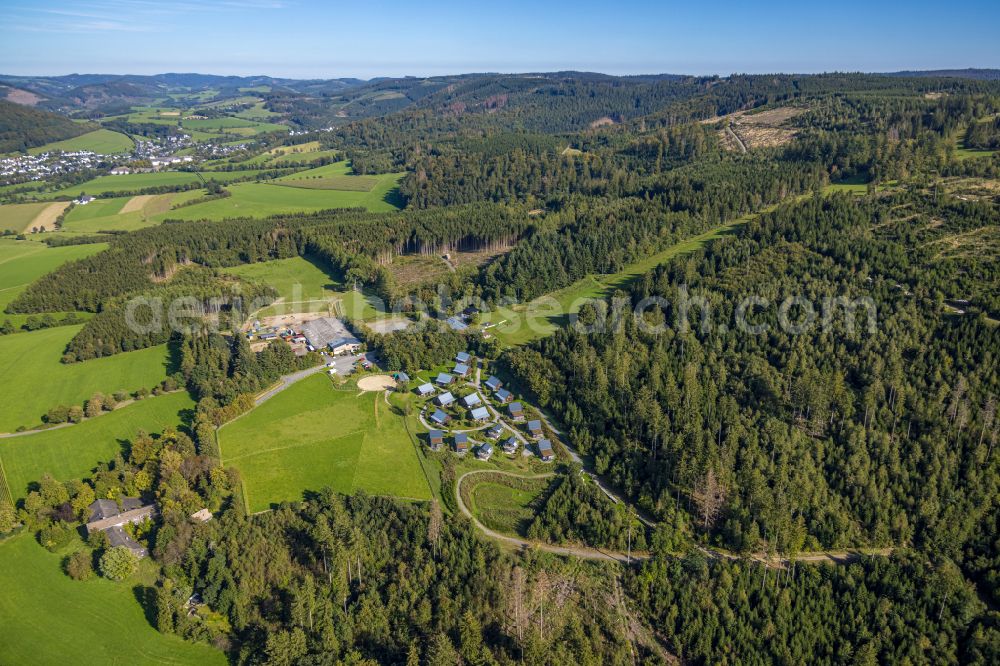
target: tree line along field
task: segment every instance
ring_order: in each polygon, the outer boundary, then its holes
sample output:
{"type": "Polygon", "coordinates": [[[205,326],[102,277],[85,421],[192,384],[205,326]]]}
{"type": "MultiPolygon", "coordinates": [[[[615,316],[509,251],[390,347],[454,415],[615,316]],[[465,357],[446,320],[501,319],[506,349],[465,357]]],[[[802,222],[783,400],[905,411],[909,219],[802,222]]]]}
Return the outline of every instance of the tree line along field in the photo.
{"type": "MultiPolygon", "coordinates": [[[[328,209],[362,207],[373,212],[388,212],[399,209],[401,203],[395,191],[400,175],[393,174],[381,177],[379,183],[369,191],[314,190],[282,186],[266,182],[260,183],[237,183],[227,187],[233,195],[227,197],[173,209],[159,215],[159,219],[214,220],[235,217],[264,217],[283,213],[300,212],[315,212],[328,209]]],[[[195,193],[183,193],[175,199],[175,205],[202,196],[203,192],[199,191],[195,193]]]]}
{"type": "Polygon", "coordinates": [[[0,231],[10,231],[16,233],[29,233],[33,226],[43,226],[48,230],[52,229],[54,220],[68,204],[61,202],[42,202],[38,203],[10,204],[0,205],[0,231]]]}
{"type": "MultiPolygon", "coordinates": [[[[61,665],[67,663],[68,655],[78,664],[168,664],[177,666],[227,663],[224,654],[204,643],[190,643],[177,636],[160,633],[149,622],[137,596],[142,587],[114,583],[96,576],[89,581],[74,581],[63,573],[61,560],[67,553],[52,553],[44,549],[28,533],[0,541],[0,625],[3,635],[0,645],[0,663],[13,664],[61,665]]],[[[155,571],[144,565],[136,582],[149,587],[155,582],[155,571]]]]}
{"type": "Polygon", "coordinates": [[[162,345],[74,364],[63,364],[61,359],[67,344],[83,326],[73,325],[15,334],[0,337],[0,382],[9,387],[18,387],[5,400],[4,408],[0,412],[0,432],[10,432],[21,426],[30,428],[40,424],[46,411],[55,406],[81,404],[95,392],[112,393],[119,390],[132,391],[142,388],[152,389],[167,376],[171,361],[167,345],[162,345]]]}
{"type": "Polygon", "coordinates": [[[0,312],[4,309],[16,296],[32,282],[57,268],[65,262],[90,256],[107,248],[107,244],[101,243],[51,248],[44,244],[31,241],[18,241],[0,238],[0,312]]]}
{"type": "Polygon", "coordinates": [[[0,438],[0,459],[10,493],[15,499],[24,497],[30,484],[36,482],[46,473],[62,481],[87,477],[98,463],[112,460],[122,449],[123,445],[134,438],[140,429],[153,434],[183,422],[194,404],[187,392],[179,391],[144,399],[78,424],[17,436],[0,438]]]}
{"type": "Polygon", "coordinates": [[[245,500],[251,512],[263,511],[280,502],[302,500],[304,493],[329,487],[343,494],[362,489],[369,493],[425,500],[431,498],[431,490],[401,416],[393,412],[380,392],[360,393],[354,390],[337,390],[325,374],[317,374],[300,381],[219,430],[218,437],[224,465],[239,468],[243,479],[245,500]]]}

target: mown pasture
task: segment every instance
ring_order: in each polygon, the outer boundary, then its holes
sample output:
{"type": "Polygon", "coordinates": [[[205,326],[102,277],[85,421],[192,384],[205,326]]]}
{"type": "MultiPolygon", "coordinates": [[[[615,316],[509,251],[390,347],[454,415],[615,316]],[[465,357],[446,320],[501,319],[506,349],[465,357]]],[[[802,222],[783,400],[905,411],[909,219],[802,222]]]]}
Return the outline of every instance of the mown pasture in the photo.
{"type": "Polygon", "coordinates": [[[68,553],[52,553],[44,549],[28,534],[0,541],[0,620],[3,638],[0,642],[0,663],[62,666],[66,664],[106,664],[223,665],[227,663],[225,655],[207,644],[189,642],[176,635],[160,633],[150,623],[137,597],[142,588],[136,585],[153,585],[155,578],[152,565],[143,566],[133,579],[118,584],[96,576],[86,581],[73,581],[62,570],[62,558],[68,553]]]}
{"type": "Polygon", "coordinates": [[[185,390],[168,394],[147,398],[78,424],[15,436],[0,438],[0,458],[10,491],[14,498],[24,497],[30,484],[36,482],[47,472],[59,480],[87,478],[98,463],[110,461],[142,430],[151,433],[161,432],[168,427],[174,427],[187,420],[194,403],[185,390]]]}
{"type": "Polygon", "coordinates": [[[113,393],[119,390],[132,391],[142,388],[151,389],[165,378],[173,363],[166,345],[158,346],[77,363],[65,364],[60,360],[68,343],[82,326],[74,325],[14,334],[0,337],[0,384],[17,389],[7,392],[0,415],[0,432],[10,432],[21,426],[32,427],[40,424],[43,416],[50,408],[59,405],[80,405],[96,392],[113,393]]]}
{"type": "Polygon", "coordinates": [[[222,427],[218,434],[224,465],[239,468],[244,482],[244,494],[250,512],[261,511],[281,502],[303,500],[304,494],[328,487],[344,494],[361,488],[370,494],[387,495],[424,500],[431,498],[431,491],[418,459],[414,444],[405,428],[403,417],[385,403],[382,392],[361,392],[336,388],[328,377],[322,373],[308,377],[276,395],[247,414],[222,427]]]}

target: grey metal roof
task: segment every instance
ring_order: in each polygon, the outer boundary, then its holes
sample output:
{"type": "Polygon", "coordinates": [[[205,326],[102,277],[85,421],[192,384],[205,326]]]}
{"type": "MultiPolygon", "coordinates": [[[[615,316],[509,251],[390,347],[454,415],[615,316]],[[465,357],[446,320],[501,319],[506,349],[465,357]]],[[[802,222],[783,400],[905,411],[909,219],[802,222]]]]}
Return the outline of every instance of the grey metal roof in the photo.
{"type": "Polygon", "coordinates": [[[532,420],[527,423],[528,429],[533,431],[536,430],[541,430],[542,426],[540,420],[532,420]]]}
{"type": "Polygon", "coordinates": [[[523,411],[523,405],[519,402],[512,402],[508,408],[510,412],[518,412],[523,411]]]}
{"type": "Polygon", "coordinates": [[[360,344],[359,340],[351,333],[340,319],[332,317],[323,317],[304,323],[301,328],[302,333],[310,344],[318,348],[334,343],[342,344],[346,340],[354,340],[353,344],[360,344]]]}
{"type": "Polygon", "coordinates": [[[430,439],[439,439],[443,438],[443,431],[439,430],[433,429],[429,431],[428,435],[430,439]]]}
{"type": "Polygon", "coordinates": [[[465,375],[469,373],[469,368],[466,364],[462,363],[456,363],[453,372],[458,375],[465,375]]]}
{"type": "Polygon", "coordinates": [[[538,441],[538,448],[540,453],[544,455],[551,454],[552,452],[552,446],[550,440],[546,439],[542,439],[538,441]]]}
{"type": "Polygon", "coordinates": [[[466,363],[470,360],[471,356],[468,352],[463,351],[456,354],[455,360],[461,363],[466,363]]]}
{"type": "Polygon", "coordinates": [[[442,410],[437,410],[431,415],[430,419],[435,421],[439,423],[443,423],[447,420],[448,416],[442,410]]]}
{"type": "Polygon", "coordinates": [[[502,386],[502,382],[495,376],[491,376],[486,380],[485,384],[490,390],[495,390],[502,386]]]}
{"type": "Polygon", "coordinates": [[[444,392],[437,397],[437,401],[442,405],[446,405],[452,403],[454,400],[454,395],[450,392],[444,392]]]}
{"type": "Polygon", "coordinates": [[[434,391],[433,385],[429,383],[425,383],[417,388],[417,392],[422,395],[428,394],[434,391]]]}
{"type": "Polygon", "coordinates": [[[441,372],[437,377],[435,381],[440,384],[444,384],[445,385],[449,384],[453,381],[454,377],[450,374],[441,372]]]}
{"type": "Polygon", "coordinates": [[[474,419],[481,419],[489,417],[489,412],[486,407],[479,407],[471,410],[471,417],[474,419]]]}
{"type": "Polygon", "coordinates": [[[496,391],[496,398],[502,401],[505,401],[513,395],[505,389],[502,388],[496,391]]]}
{"type": "Polygon", "coordinates": [[[462,398],[463,403],[468,407],[479,404],[482,402],[481,398],[478,394],[474,392],[462,398]]]}
{"type": "Polygon", "coordinates": [[[456,444],[463,443],[468,443],[468,435],[464,433],[456,433],[454,436],[454,440],[456,444]]]}

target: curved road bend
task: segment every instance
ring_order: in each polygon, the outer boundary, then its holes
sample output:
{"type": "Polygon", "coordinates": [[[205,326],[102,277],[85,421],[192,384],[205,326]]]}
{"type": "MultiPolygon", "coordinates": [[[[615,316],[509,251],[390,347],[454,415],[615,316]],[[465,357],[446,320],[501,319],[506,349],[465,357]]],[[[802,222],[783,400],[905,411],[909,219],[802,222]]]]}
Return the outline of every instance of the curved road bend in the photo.
{"type": "MultiPolygon", "coordinates": [[[[559,546],[508,535],[491,530],[478,521],[463,501],[461,494],[461,485],[464,479],[471,475],[488,473],[526,479],[535,479],[553,477],[554,473],[526,476],[499,470],[473,470],[463,474],[455,480],[455,495],[457,504],[462,514],[468,518],[486,536],[509,545],[526,549],[532,548],[560,555],[594,560],[615,561],[629,564],[628,554],[617,551],[573,546],[559,546]]],[[[746,556],[696,544],[691,545],[707,557],[716,559],[739,560],[747,558],[770,567],[784,567],[794,562],[843,564],[855,561],[866,555],[887,556],[893,552],[892,548],[857,550],[827,551],[804,552],[791,557],[778,557],[757,553],[746,556]]],[[[650,558],[648,553],[632,553],[631,561],[642,561],[650,558]]]]}

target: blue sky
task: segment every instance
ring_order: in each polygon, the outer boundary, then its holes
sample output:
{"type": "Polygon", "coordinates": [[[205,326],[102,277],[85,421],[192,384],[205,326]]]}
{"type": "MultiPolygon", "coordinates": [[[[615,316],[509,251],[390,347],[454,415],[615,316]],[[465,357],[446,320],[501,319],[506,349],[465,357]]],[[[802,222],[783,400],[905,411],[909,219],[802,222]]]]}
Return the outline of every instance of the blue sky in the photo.
{"type": "Polygon", "coordinates": [[[25,74],[192,72],[320,78],[416,75],[487,71],[514,72],[572,69],[613,73],[691,73],[859,71],[976,67],[1000,67],[1000,2],[979,0],[886,2],[845,0],[830,3],[733,1],[697,2],[612,0],[459,2],[358,0],[176,0],[0,0],[0,73],[25,74]]]}

